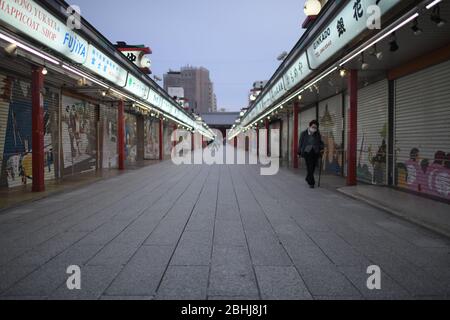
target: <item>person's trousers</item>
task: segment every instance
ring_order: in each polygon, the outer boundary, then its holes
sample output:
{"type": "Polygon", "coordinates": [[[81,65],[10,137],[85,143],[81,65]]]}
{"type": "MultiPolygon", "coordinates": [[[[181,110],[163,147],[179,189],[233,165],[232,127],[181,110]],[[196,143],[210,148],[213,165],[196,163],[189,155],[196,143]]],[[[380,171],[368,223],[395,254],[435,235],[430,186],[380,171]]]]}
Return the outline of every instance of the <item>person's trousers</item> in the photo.
{"type": "Polygon", "coordinates": [[[319,155],[313,152],[312,152],[305,154],[304,158],[305,158],[307,169],[307,175],[306,179],[307,183],[311,186],[315,186],[315,176],[314,178],[315,171],[319,157],[319,155]]]}

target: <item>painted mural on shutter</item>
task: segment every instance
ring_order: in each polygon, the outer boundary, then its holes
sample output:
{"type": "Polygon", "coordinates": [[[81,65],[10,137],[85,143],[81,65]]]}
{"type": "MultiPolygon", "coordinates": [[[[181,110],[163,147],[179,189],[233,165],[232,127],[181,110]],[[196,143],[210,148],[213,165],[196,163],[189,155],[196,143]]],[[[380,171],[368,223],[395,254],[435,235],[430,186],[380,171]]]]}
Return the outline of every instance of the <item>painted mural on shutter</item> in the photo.
{"type": "Polygon", "coordinates": [[[146,118],[144,124],[144,156],[146,160],[159,160],[159,119],[150,118],[146,118]]]}
{"type": "Polygon", "coordinates": [[[281,158],[286,161],[288,161],[289,157],[289,148],[288,144],[289,140],[289,125],[287,121],[288,118],[287,117],[283,117],[282,122],[281,145],[281,158]]]}
{"type": "Polygon", "coordinates": [[[358,121],[357,174],[358,180],[371,184],[384,185],[387,183],[387,158],[388,112],[388,80],[383,80],[364,88],[360,89],[358,93],[358,121]]]}
{"type": "Polygon", "coordinates": [[[59,163],[59,124],[60,101],[61,93],[59,89],[50,88],[46,88],[44,98],[44,103],[46,112],[44,117],[45,125],[44,146],[45,150],[45,180],[48,181],[52,180],[60,176],[58,173],[60,172],[59,163]]]}
{"type": "Polygon", "coordinates": [[[125,136],[126,140],[125,145],[125,152],[126,160],[132,163],[137,161],[137,123],[136,116],[125,112],[125,136]]]}
{"type": "Polygon", "coordinates": [[[343,168],[343,154],[344,150],[342,133],[343,129],[343,116],[342,96],[338,95],[319,103],[319,116],[320,130],[325,146],[325,150],[323,160],[324,170],[332,174],[341,175],[343,168]]]}
{"type": "Polygon", "coordinates": [[[172,148],[172,134],[174,130],[173,129],[173,124],[165,122],[164,125],[163,131],[164,151],[164,155],[165,157],[169,157],[171,156],[172,148]]]}
{"type": "MultiPolygon", "coordinates": [[[[2,75],[1,78],[0,131],[2,155],[2,163],[0,181],[0,185],[12,188],[25,185],[32,183],[32,114],[31,91],[31,83],[28,81],[9,76],[2,75]]],[[[46,181],[55,179],[55,167],[53,141],[53,135],[58,133],[53,121],[54,117],[54,105],[51,90],[47,89],[44,98],[44,147],[45,179],[46,181]]],[[[58,96],[54,99],[58,100],[58,96]]]]}
{"type": "MultiPolygon", "coordinates": [[[[12,96],[12,80],[5,75],[0,74],[0,178],[1,180],[4,176],[6,180],[6,166],[4,166],[3,158],[7,155],[4,155],[4,151],[6,135],[8,122],[9,108],[12,96]]],[[[0,180],[0,186],[6,186],[7,182],[0,180]]]]}
{"type": "Polygon", "coordinates": [[[97,161],[97,146],[96,111],[96,106],[80,99],[75,98],[63,95],[61,109],[61,138],[62,142],[64,175],[70,175],[95,170],[97,161]]]}
{"type": "Polygon", "coordinates": [[[117,124],[118,114],[117,110],[114,106],[104,105],[100,105],[100,118],[102,129],[102,156],[101,154],[102,162],[102,168],[109,169],[118,167],[117,139],[117,124]]]}
{"type": "Polygon", "coordinates": [[[396,183],[398,187],[448,200],[450,200],[450,61],[448,61],[417,73],[407,76],[396,81],[395,141],[396,161],[396,183]]]}
{"type": "MultiPolygon", "coordinates": [[[[278,143],[278,148],[279,148],[278,152],[281,158],[281,149],[280,151],[281,145],[280,146],[281,138],[281,132],[280,132],[282,124],[281,125],[281,121],[276,121],[270,124],[270,126],[271,134],[272,134],[272,130],[278,130],[279,132],[280,140],[278,143]]],[[[274,150],[272,148],[272,135],[270,136],[269,145],[271,155],[274,150]]],[[[274,149],[276,147],[274,146],[273,146],[274,149]]]]}

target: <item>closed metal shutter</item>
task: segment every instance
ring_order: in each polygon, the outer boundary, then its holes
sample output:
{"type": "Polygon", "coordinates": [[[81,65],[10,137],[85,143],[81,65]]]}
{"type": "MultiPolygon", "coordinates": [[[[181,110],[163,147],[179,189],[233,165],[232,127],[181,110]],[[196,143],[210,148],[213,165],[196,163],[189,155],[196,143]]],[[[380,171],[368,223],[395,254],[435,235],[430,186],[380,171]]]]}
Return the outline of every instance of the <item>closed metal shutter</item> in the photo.
{"type": "MultiPolygon", "coordinates": [[[[0,77],[0,150],[1,158],[0,185],[12,188],[32,183],[32,111],[31,84],[30,80],[19,78],[19,77],[2,74],[0,77]]],[[[59,90],[45,87],[44,100],[44,166],[45,181],[54,180],[57,175],[57,155],[58,147],[58,113],[59,99],[60,95],[59,90]]]]}
{"type": "MultiPolygon", "coordinates": [[[[277,130],[280,132],[282,124],[281,125],[281,121],[276,121],[270,124],[270,128],[271,132],[270,131],[269,147],[269,151],[271,155],[272,153],[272,137],[271,139],[272,130],[277,130]]],[[[278,151],[280,156],[281,154],[281,135],[279,132],[280,141],[278,142],[278,146],[279,150],[278,151]]]]}
{"type": "Polygon", "coordinates": [[[450,61],[443,63],[397,80],[395,84],[396,88],[395,114],[396,183],[398,187],[450,200],[450,61]]]}
{"type": "Polygon", "coordinates": [[[135,115],[127,113],[125,113],[125,138],[126,136],[125,151],[126,161],[129,163],[133,163],[137,161],[137,119],[135,115]]]}
{"type": "Polygon", "coordinates": [[[327,172],[338,175],[343,174],[343,154],[344,150],[343,139],[343,106],[342,95],[338,95],[319,103],[319,116],[320,130],[325,146],[325,151],[323,159],[324,170],[327,172]]]}
{"type": "MultiPolygon", "coordinates": [[[[310,122],[317,119],[317,109],[315,106],[313,107],[300,112],[299,117],[299,140],[301,135],[304,131],[308,129],[310,122]]],[[[302,168],[306,168],[306,166],[305,162],[303,158],[301,158],[300,165],[302,168]]]]}
{"type": "Polygon", "coordinates": [[[358,90],[358,115],[357,174],[358,180],[366,183],[380,185],[386,185],[387,183],[388,121],[388,80],[383,80],[358,90]]]}
{"type": "Polygon", "coordinates": [[[61,164],[59,160],[60,148],[59,127],[59,119],[61,96],[61,91],[55,88],[47,87],[45,88],[44,103],[44,121],[45,133],[44,137],[45,165],[45,180],[49,181],[61,177],[60,172],[60,166],[61,164]]]}
{"type": "Polygon", "coordinates": [[[8,122],[9,108],[12,96],[11,90],[12,82],[10,78],[3,74],[0,74],[0,186],[7,186],[7,182],[6,177],[7,176],[6,169],[6,161],[8,155],[4,154],[5,148],[5,142],[8,122]]]}
{"type": "MultiPolygon", "coordinates": [[[[168,122],[164,122],[163,133],[163,143],[164,157],[170,157],[171,155],[173,142],[172,141],[172,134],[174,130],[173,128],[173,124],[168,122]]],[[[206,137],[205,140],[203,141],[206,141],[206,137]]]]}
{"type": "Polygon", "coordinates": [[[61,133],[62,155],[63,175],[68,176],[96,170],[97,166],[98,131],[97,128],[99,116],[98,106],[78,98],[66,95],[62,95],[61,114],[61,133]]]}
{"type": "Polygon", "coordinates": [[[101,160],[102,168],[107,169],[112,169],[118,167],[117,130],[118,113],[117,108],[113,105],[100,105],[100,121],[102,141],[100,151],[101,149],[100,156],[101,160]]]}
{"type": "Polygon", "coordinates": [[[289,144],[289,128],[288,117],[286,116],[282,119],[282,123],[281,144],[281,158],[286,161],[288,161],[289,157],[289,147],[288,142],[289,144]]]}
{"type": "Polygon", "coordinates": [[[146,117],[144,124],[144,158],[147,160],[159,160],[159,119],[151,118],[146,117]]]}

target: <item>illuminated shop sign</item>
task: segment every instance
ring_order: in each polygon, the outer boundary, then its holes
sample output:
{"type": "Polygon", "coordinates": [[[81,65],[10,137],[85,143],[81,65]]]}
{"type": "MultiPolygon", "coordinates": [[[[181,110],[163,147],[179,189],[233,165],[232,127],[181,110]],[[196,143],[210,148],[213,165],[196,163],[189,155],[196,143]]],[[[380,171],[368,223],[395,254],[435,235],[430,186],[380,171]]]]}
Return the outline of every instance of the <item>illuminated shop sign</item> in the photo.
{"type": "MultiPolygon", "coordinates": [[[[329,59],[367,29],[374,20],[375,14],[379,13],[381,18],[402,0],[350,0],[340,13],[335,17],[329,25],[325,27],[308,48],[299,57],[282,77],[284,86],[284,93],[293,88],[310,75],[314,69],[318,69],[321,66],[329,59]]],[[[260,101],[250,112],[246,118],[245,124],[249,123],[269,107],[284,94],[278,81],[259,101],[260,101]]]]}
{"type": "Polygon", "coordinates": [[[311,69],[319,68],[325,62],[349,43],[365,30],[367,30],[370,23],[374,21],[375,14],[379,12],[382,16],[400,2],[400,0],[351,0],[335,18],[320,34],[313,43],[309,46],[307,51],[311,69]]]}
{"type": "Polygon", "coordinates": [[[148,98],[149,91],[149,87],[130,73],[128,73],[128,78],[126,84],[125,89],[131,93],[145,100],[149,99],[148,98]]]}
{"type": "Polygon", "coordinates": [[[0,0],[0,21],[5,23],[20,31],[52,49],[62,54],[77,63],[85,63],[88,51],[88,42],[79,36],[47,11],[33,1],[17,0],[0,0]]]}
{"type": "Polygon", "coordinates": [[[87,60],[84,64],[84,66],[99,75],[117,85],[121,87],[125,86],[127,79],[127,71],[94,46],[93,45],[89,45],[87,60]]]}

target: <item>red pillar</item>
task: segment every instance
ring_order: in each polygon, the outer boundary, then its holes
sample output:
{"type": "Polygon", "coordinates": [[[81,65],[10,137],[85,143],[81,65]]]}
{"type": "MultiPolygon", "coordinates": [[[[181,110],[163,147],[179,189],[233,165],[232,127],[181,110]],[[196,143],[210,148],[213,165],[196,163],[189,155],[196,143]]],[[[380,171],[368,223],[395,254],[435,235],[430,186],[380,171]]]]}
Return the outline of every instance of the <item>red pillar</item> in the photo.
{"type": "Polygon", "coordinates": [[[299,126],[298,128],[299,122],[299,112],[300,106],[299,102],[295,102],[294,104],[293,113],[293,145],[292,150],[293,168],[298,170],[299,166],[298,148],[299,144],[299,126]]]}
{"type": "Polygon", "coordinates": [[[191,151],[194,152],[195,148],[195,140],[194,142],[195,138],[195,134],[193,133],[191,133],[191,151]]]}
{"type": "Polygon", "coordinates": [[[271,155],[270,154],[270,150],[269,145],[270,139],[269,141],[270,137],[269,131],[270,129],[270,123],[268,119],[267,118],[265,122],[266,136],[266,142],[267,156],[271,155]]]}
{"type": "Polygon", "coordinates": [[[44,115],[43,96],[44,76],[41,67],[34,67],[32,71],[32,178],[33,176],[32,189],[33,192],[41,192],[45,191],[44,170],[44,115]]]}
{"type": "Polygon", "coordinates": [[[164,144],[163,138],[164,140],[163,133],[164,122],[161,118],[160,120],[159,129],[159,158],[161,162],[164,158],[163,151],[163,142],[164,144]]]}
{"type": "Polygon", "coordinates": [[[124,108],[124,101],[120,99],[118,106],[118,138],[117,142],[118,150],[118,164],[119,170],[124,170],[125,168],[125,129],[124,108]]]}
{"type": "Polygon", "coordinates": [[[238,147],[238,139],[236,136],[234,139],[234,148],[237,149],[238,147]]]}
{"type": "Polygon", "coordinates": [[[349,73],[348,83],[348,87],[350,99],[349,117],[348,146],[347,151],[348,165],[347,186],[353,186],[357,184],[357,125],[358,83],[358,74],[357,70],[351,70],[349,73]]]}

